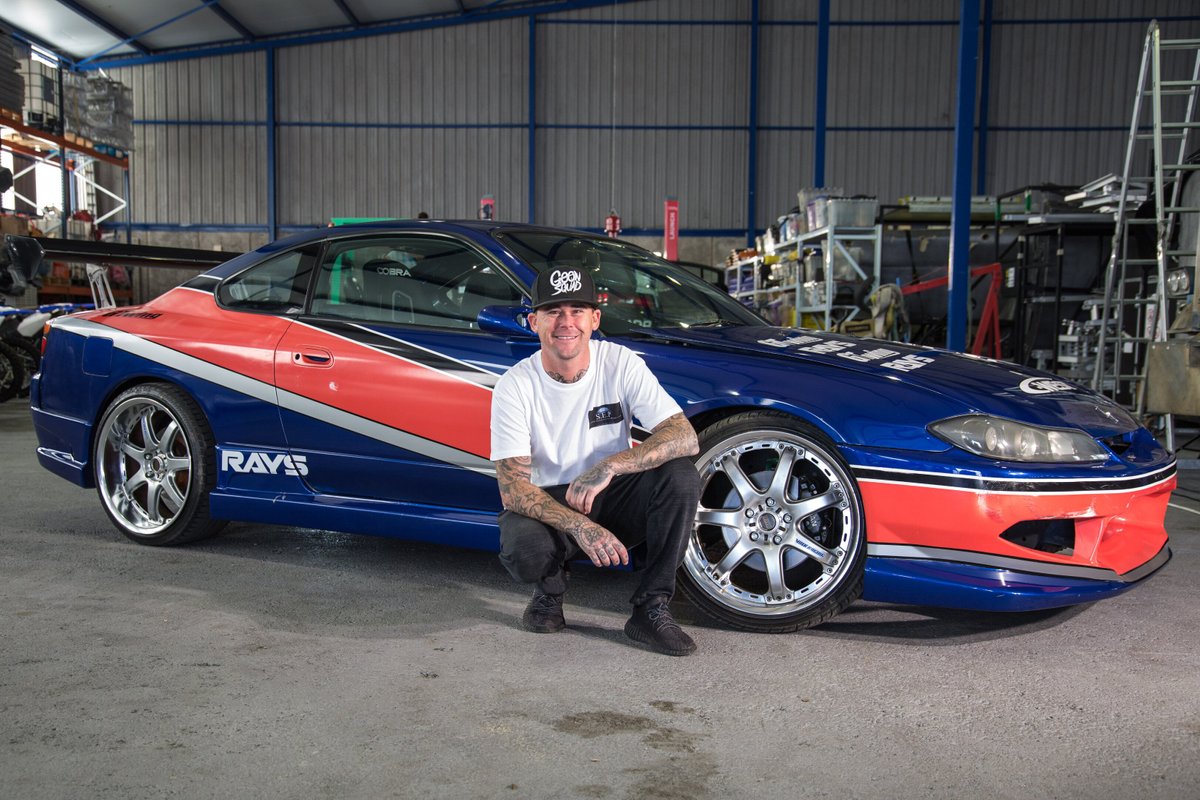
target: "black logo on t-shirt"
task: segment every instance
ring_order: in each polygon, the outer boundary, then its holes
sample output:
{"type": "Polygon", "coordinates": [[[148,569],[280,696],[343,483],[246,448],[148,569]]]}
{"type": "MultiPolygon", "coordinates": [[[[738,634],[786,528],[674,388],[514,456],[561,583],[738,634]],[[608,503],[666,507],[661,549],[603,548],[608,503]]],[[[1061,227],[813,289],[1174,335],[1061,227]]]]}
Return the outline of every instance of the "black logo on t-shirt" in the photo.
{"type": "Polygon", "coordinates": [[[595,407],[588,412],[588,418],[589,428],[593,428],[605,425],[619,423],[624,420],[622,405],[618,402],[595,407]]]}

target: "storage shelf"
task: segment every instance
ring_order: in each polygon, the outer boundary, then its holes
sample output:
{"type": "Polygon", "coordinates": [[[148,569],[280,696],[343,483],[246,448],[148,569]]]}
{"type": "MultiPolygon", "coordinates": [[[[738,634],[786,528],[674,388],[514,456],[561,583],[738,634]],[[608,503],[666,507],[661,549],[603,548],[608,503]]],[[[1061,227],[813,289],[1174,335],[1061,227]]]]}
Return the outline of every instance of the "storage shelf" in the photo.
{"type": "Polygon", "coordinates": [[[31,127],[7,116],[0,116],[0,129],[11,129],[16,135],[8,134],[0,138],[0,145],[22,154],[51,160],[51,154],[47,153],[45,145],[52,145],[60,152],[69,151],[111,164],[124,169],[128,169],[128,156],[118,157],[98,150],[94,147],[31,127]]]}
{"type": "MultiPolygon", "coordinates": [[[[72,181],[80,181],[87,187],[116,201],[116,206],[97,216],[96,209],[92,209],[94,224],[98,225],[124,211],[128,221],[129,199],[129,160],[127,151],[103,145],[96,146],[71,134],[61,136],[26,125],[20,119],[20,115],[0,108],[0,149],[32,159],[35,163],[15,173],[14,179],[33,169],[38,162],[63,170],[65,186],[69,175],[72,181]],[[122,188],[115,189],[101,185],[88,167],[95,162],[103,162],[117,167],[123,171],[122,188]]],[[[74,192],[64,192],[57,201],[63,215],[59,235],[65,237],[69,235],[69,223],[77,209],[74,205],[74,192]]],[[[18,195],[20,199],[35,207],[51,205],[40,198],[27,199],[18,195]]]]}
{"type": "Polygon", "coordinates": [[[878,286],[881,261],[882,225],[866,227],[826,227],[802,233],[795,237],[774,245],[758,256],[738,261],[726,268],[726,281],[730,296],[736,299],[756,301],[759,297],[793,295],[795,314],[823,315],[824,329],[829,330],[833,324],[834,311],[849,311],[843,321],[854,318],[859,311],[858,306],[834,303],[838,285],[855,282],[830,278],[834,273],[835,253],[840,253],[839,264],[848,264],[858,278],[870,283],[871,292],[878,286]],[[774,263],[785,261],[795,263],[798,270],[802,262],[802,251],[806,247],[821,247],[823,262],[824,303],[801,303],[801,298],[806,295],[804,282],[798,274],[795,280],[770,286],[764,286],[763,268],[767,257],[780,256],[774,263]],[[868,272],[851,254],[845,245],[852,242],[870,243],[874,255],[868,272]],[[740,289],[748,279],[753,283],[753,289],[740,289]]]}

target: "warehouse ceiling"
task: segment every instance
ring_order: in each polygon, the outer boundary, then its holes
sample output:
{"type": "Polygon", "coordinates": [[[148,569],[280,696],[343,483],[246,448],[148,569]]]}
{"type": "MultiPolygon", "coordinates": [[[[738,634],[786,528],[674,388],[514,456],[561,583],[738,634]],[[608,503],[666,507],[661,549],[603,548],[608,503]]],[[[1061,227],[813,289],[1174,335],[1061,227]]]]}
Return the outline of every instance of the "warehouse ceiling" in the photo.
{"type": "Polygon", "coordinates": [[[91,69],[288,45],[486,21],[524,15],[619,5],[636,0],[381,0],[5,0],[0,6],[0,26],[11,30],[19,38],[52,52],[79,69],[91,69]]]}

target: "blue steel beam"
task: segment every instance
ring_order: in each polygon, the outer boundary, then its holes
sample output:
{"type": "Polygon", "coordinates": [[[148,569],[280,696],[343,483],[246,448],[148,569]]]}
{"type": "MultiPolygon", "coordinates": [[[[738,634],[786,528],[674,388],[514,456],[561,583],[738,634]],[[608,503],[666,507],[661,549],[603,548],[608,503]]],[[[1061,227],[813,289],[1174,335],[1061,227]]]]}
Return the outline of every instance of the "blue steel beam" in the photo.
{"type": "Polygon", "coordinates": [[[825,176],[827,119],[830,15],[830,0],[819,0],[817,35],[816,95],[814,130],[814,154],[813,187],[824,186],[825,176]]]}
{"type": "Polygon", "coordinates": [[[276,81],[276,48],[269,48],[266,52],[266,115],[267,223],[269,240],[274,242],[278,235],[277,202],[277,153],[276,142],[277,136],[276,81]]]}
{"type": "Polygon", "coordinates": [[[757,189],[758,133],[759,54],[760,20],[759,0],[752,0],[751,11],[750,54],[749,119],[748,139],[747,210],[746,247],[753,245],[757,223],[756,217],[757,211],[756,195],[757,189]]]}
{"type": "MultiPolygon", "coordinates": [[[[218,0],[204,0],[200,5],[188,10],[136,34],[133,38],[140,37],[172,24],[197,12],[205,9],[215,4],[218,0]]],[[[81,68],[129,41],[117,44],[78,62],[77,66],[81,68]]],[[[154,59],[153,55],[148,58],[154,59]]]]}
{"type": "Polygon", "coordinates": [[[979,0],[960,0],[961,12],[960,20],[955,145],[951,226],[947,328],[947,350],[965,352],[970,292],[969,257],[971,200],[978,49],[979,0]]]}
{"type": "MultiPolygon", "coordinates": [[[[286,35],[275,37],[260,37],[258,41],[250,43],[240,41],[198,48],[193,47],[158,51],[148,56],[134,56],[96,61],[97,55],[85,60],[87,69],[106,69],[208,57],[264,50],[269,47],[279,48],[353,39],[403,32],[451,27],[458,25],[542,15],[636,2],[641,0],[564,0],[558,2],[498,8],[485,12],[473,12],[467,15],[446,14],[414,20],[385,22],[357,28],[286,35]]],[[[207,0],[200,8],[204,8],[216,0],[207,0]]]]}
{"type": "Polygon", "coordinates": [[[531,14],[528,19],[529,74],[528,93],[528,181],[527,223],[536,223],[536,107],[536,80],[537,76],[536,43],[536,18],[531,14]]]}
{"type": "Polygon", "coordinates": [[[151,51],[136,40],[138,35],[132,35],[118,28],[111,22],[73,0],[55,0],[58,4],[72,11],[119,40],[123,44],[128,44],[143,55],[148,55],[151,51]]]}
{"type": "Polygon", "coordinates": [[[252,42],[257,40],[258,36],[251,31],[238,19],[218,2],[214,2],[210,7],[222,20],[236,31],[245,39],[252,42]]]}
{"type": "Polygon", "coordinates": [[[344,0],[333,0],[339,9],[349,22],[353,26],[357,28],[361,25],[361,21],[356,16],[349,7],[344,0]]]}
{"type": "Polygon", "coordinates": [[[993,0],[984,0],[984,15],[982,31],[981,92],[979,100],[978,149],[976,180],[976,195],[987,195],[987,163],[989,139],[989,122],[991,55],[993,24],[993,0]]]}
{"type": "MultiPolygon", "coordinates": [[[[507,0],[493,0],[476,10],[467,12],[472,14],[477,13],[485,13],[493,8],[497,7],[505,3],[507,0]]],[[[605,5],[614,5],[611,1],[605,5]]],[[[462,3],[460,2],[457,4],[462,8],[462,3]]]]}

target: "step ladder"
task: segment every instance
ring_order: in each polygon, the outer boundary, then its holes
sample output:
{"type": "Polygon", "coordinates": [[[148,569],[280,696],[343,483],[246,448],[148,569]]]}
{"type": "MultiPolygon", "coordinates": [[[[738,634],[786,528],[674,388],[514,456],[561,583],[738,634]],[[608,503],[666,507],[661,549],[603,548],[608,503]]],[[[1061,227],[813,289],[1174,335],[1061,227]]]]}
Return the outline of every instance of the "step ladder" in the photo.
{"type": "MultiPolygon", "coordinates": [[[[1181,265],[1194,265],[1195,247],[1183,252],[1175,243],[1181,214],[1200,213],[1200,209],[1180,205],[1183,183],[1188,173],[1200,170],[1200,163],[1184,163],[1191,152],[1200,146],[1197,117],[1197,88],[1200,84],[1200,39],[1164,40],[1156,20],[1149,25],[1143,49],[1118,202],[1111,253],[1105,275],[1105,288],[1092,387],[1121,403],[1143,421],[1146,416],[1146,364],[1151,342],[1166,341],[1173,305],[1167,297],[1167,273],[1181,265]],[[1153,216],[1141,209],[1138,193],[1153,190],[1153,216]]],[[[1174,449],[1172,420],[1168,414],[1164,421],[1167,448],[1174,449]]]]}

